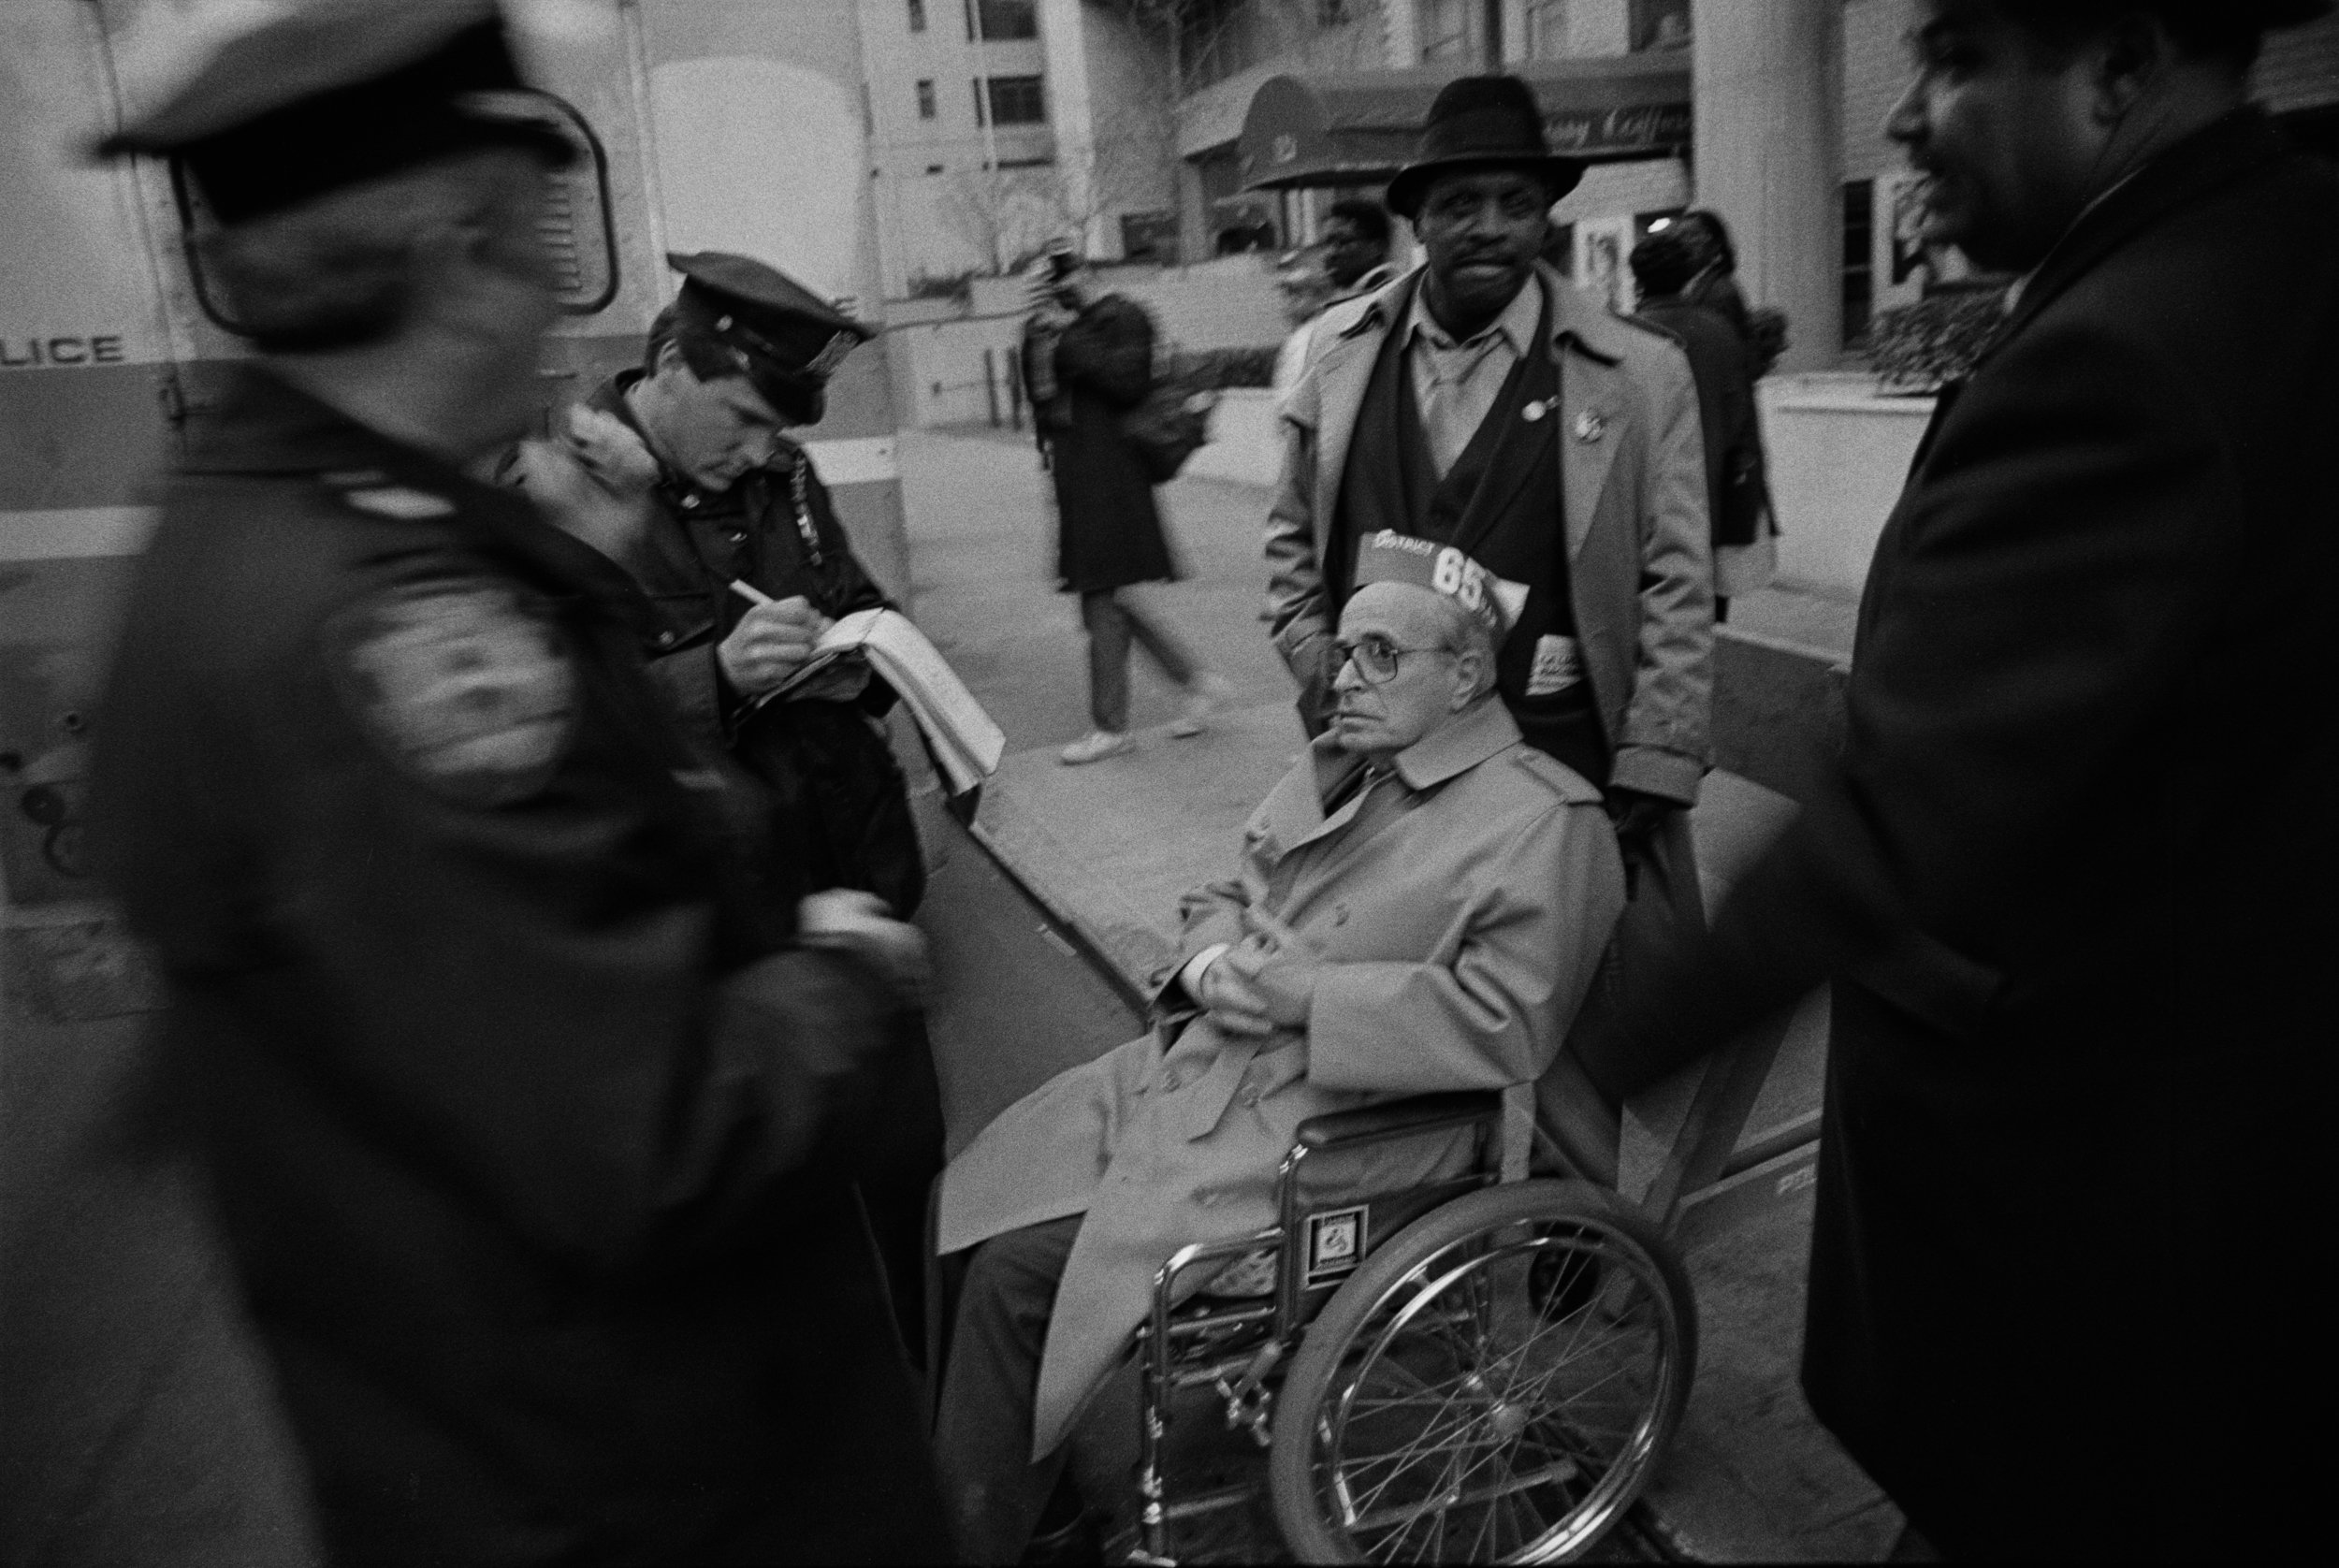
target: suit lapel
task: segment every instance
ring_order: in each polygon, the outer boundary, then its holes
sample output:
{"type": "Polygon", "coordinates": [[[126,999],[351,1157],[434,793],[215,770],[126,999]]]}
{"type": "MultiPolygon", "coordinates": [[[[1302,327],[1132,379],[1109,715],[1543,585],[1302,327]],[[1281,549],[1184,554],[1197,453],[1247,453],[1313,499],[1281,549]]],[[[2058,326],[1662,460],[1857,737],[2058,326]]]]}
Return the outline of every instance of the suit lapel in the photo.
{"type": "Polygon", "coordinates": [[[1562,471],[1568,553],[1571,562],[1580,554],[1591,530],[1619,444],[1619,371],[1581,353],[1569,353],[1555,344],[1553,353],[1560,357],[1562,471]]]}
{"type": "Polygon", "coordinates": [[[1547,295],[1551,352],[1560,378],[1560,415],[1555,437],[1560,441],[1565,526],[1570,561],[1579,555],[1588,538],[1621,438],[1624,397],[1621,348],[1616,336],[1634,329],[1614,321],[1562,279],[1538,269],[1547,295]]]}

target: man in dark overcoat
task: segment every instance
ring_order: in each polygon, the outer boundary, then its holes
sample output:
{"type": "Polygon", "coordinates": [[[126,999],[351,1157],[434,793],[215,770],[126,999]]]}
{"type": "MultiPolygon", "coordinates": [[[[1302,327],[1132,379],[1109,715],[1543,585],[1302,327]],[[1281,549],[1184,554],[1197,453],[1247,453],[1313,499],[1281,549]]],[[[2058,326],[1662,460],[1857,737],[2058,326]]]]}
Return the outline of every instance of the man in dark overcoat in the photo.
{"type": "Polygon", "coordinates": [[[1057,514],[1059,588],[1078,595],[1088,643],[1092,730],[1062,751],[1067,764],[1085,764],[1128,750],[1128,662],[1132,645],[1142,648],[1187,696],[1170,733],[1184,737],[1200,733],[1213,708],[1231,692],[1224,679],[1207,669],[1166,620],[1131,590],[1140,585],[1174,579],[1177,574],[1143,457],[1124,428],[1125,418],[1145,401],[1154,385],[1155,324],[1142,305],[1117,293],[1091,297],[1085,269],[1068,254],[1058,254],[1027,328],[1023,358],[1040,450],[1052,476],[1057,514]]]}
{"type": "Polygon", "coordinates": [[[1814,1410],[1934,1545],[1954,1555],[2245,1558],[2307,1553],[2322,1480],[2304,1393],[2324,1336],[2328,1098],[2320,1091],[2334,1011],[2332,833],[2334,505],[2328,454],[2339,401],[2339,179],[2291,151],[2244,94],[2262,29],[2329,10],[2326,0],[2140,0],[2115,5],[1917,0],[1917,76],[1887,126],[1929,180],[1927,236],[2022,278],[1997,335],[1968,380],[1944,391],[1871,564],[1850,681],[1846,744],[1789,835],[1741,879],[1704,947],[1656,976],[1617,1029],[1578,1042],[1594,1079],[1620,1095],[1825,976],[1834,989],[1803,1380],[1814,1410]]]}
{"type": "MultiPolygon", "coordinates": [[[[649,335],[643,369],[616,375],[561,418],[561,438],[521,444],[504,476],[531,493],[554,521],[611,557],[634,578],[658,612],[643,649],[676,711],[706,748],[730,754],[763,785],[767,797],[759,865],[769,907],[783,915],[806,895],[841,887],[881,897],[893,919],[909,920],[923,896],[924,867],[902,770],[881,721],[897,696],[863,659],[849,654],[798,681],[821,634],[838,617],[890,603],[856,557],[807,449],[786,433],[824,417],[828,379],[870,331],[780,271],[744,254],[706,253],[669,256],[685,282],[649,335]]],[[[924,1030],[908,1019],[889,1067],[883,1141],[867,1149],[864,1189],[912,1357],[923,1354],[925,1193],[943,1164],[939,1088],[924,1030]]]]}
{"type": "Polygon", "coordinates": [[[206,1161],[242,1289],[304,1454],[329,1558],[350,1564],[902,1561],[942,1557],[914,1389],[884,1323],[884,1294],[840,1165],[868,1126],[869,1077],[921,950],[916,932],[836,892],[804,901],[789,946],[733,868],[731,782],[673,721],[642,667],[638,640],[657,614],[623,573],[465,467],[517,435],[532,415],[537,342],[556,312],[537,228],[563,138],[531,109],[486,0],[330,1],[236,33],[109,148],[176,159],[221,225],[200,246],[207,277],[262,354],[196,421],[128,604],[94,764],[92,838],[105,882],[153,950],[168,992],[157,1029],[165,1110],[184,1116],[206,1161]]]}

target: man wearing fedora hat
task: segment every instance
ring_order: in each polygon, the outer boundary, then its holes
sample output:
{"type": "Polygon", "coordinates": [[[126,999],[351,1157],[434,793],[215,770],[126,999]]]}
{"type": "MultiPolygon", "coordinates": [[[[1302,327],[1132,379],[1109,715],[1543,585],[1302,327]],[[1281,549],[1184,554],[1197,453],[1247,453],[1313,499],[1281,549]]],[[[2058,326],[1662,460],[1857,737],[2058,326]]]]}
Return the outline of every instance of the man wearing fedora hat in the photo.
{"type": "Polygon", "coordinates": [[[1942,393],[1869,569],[1848,689],[1846,739],[1786,835],[1740,878],[1700,950],[1652,971],[1609,1026],[1572,1040],[1596,1082],[1620,1096],[1824,978],[1832,998],[1802,1379],[1813,1410],[1946,1555],[2259,1560],[2313,1554],[2323,1531],[2317,1361],[2327,1337],[2328,1069],[2334,1008],[2334,670],[2332,430],[2339,429],[2339,182],[2247,104],[2250,67],[2268,27],[2330,13],[2330,0],[1910,0],[1914,78],[1885,126],[1926,180],[1925,237],[2023,280],[1973,371],[1942,393]]]}
{"type": "Polygon", "coordinates": [[[1628,861],[1664,904],[1691,916],[1697,897],[1685,817],[1707,766],[1712,609],[1702,444],[1692,372],[1673,339],[1600,309],[1539,261],[1550,207],[1582,178],[1582,163],[1550,153],[1532,90],[1516,77],[1468,77],[1447,84],[1431,107],[1416,157],[1389,184],[1387,206],[1414,224],[1428,262],[1377,291],[1334,306],[1316,323],[1304,371],[1284,404],[1285,462],[1268,526],[1271,618],[1276,646],[1300,684],[1302,720],[1318,728],[1335,668],[1330,632],[1352,584],[1357,541],[1386,529],[1455,544],[1532,592],[1498,655],[1498,688],[1527,740],[1602,788],[1628,861]]]}

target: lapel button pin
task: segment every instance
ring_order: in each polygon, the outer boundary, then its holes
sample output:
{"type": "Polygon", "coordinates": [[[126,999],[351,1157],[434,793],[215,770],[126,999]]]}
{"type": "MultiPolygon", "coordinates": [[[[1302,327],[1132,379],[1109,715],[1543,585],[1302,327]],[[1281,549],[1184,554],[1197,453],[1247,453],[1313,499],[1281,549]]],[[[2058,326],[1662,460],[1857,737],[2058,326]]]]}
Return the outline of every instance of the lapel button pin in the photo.
{"type": "Polygon", "coordinates": [[[1587,443],[1594,443],[1600,440],[1605,433],[1605,424],[1604,419],[1594,412],[1587,411],[1578,415],[1574,425],[1574,434],[1577,440],[1587,443]]]}

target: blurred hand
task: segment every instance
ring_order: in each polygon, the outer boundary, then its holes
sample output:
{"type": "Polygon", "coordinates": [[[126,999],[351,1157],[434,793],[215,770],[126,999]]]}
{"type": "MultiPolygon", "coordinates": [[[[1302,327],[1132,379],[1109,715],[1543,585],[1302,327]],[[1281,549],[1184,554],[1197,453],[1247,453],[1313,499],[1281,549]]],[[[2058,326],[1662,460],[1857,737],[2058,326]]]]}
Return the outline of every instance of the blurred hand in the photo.
{"type": "Polygon", "coordinates": [[[809,659],[815,641],[833,622],[799,595],[774,603],[752,606],[717,649],[719,663],[734,690],[753,696],[781,684],[809,659]]]}
{"type": "Polygon", "coordinates": [[[858,698],[868,685],[870,671],[865,661],[858,657],[848,656],[840,658],[788,692],[783,702],[810,701],[850,702],[858,698]]]}
{"type": "Polygon", "coordinates": [[[874,894],[856,890],[833,890],[810,895],[798,904],[798,942],[805,947],[848,952],[874,969],[903,1004],[914,1006],[923,1002],[932,981],[924,935],[915,925],[891,918],[890,906],[874,894]]]}

